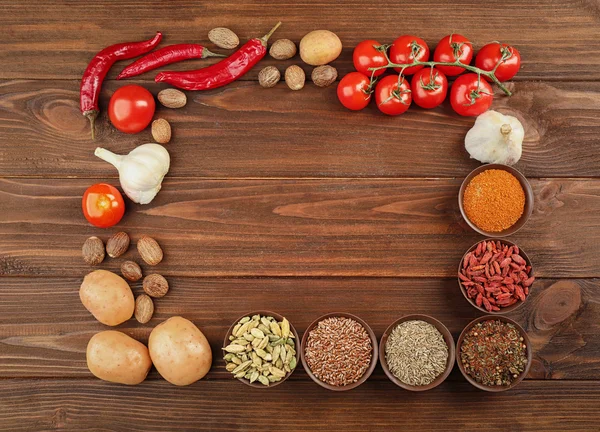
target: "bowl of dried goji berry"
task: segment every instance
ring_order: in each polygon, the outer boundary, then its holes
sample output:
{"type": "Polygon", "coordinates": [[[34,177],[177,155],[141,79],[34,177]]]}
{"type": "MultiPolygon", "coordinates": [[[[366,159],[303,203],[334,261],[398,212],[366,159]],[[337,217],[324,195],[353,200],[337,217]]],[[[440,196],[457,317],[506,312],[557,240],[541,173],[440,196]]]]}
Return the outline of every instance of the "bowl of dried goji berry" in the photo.
{"type": "Polygon", "coordinates": [[[462,294],[472,306],[482,312],[492,314],[508,313],[520,307],[528,297],[535,279],[531,261],[525,252],[514,243],[504,239],[488,238],[475,244],[468,249],[460,262],[458,269],[458,281],[462,294]]]}

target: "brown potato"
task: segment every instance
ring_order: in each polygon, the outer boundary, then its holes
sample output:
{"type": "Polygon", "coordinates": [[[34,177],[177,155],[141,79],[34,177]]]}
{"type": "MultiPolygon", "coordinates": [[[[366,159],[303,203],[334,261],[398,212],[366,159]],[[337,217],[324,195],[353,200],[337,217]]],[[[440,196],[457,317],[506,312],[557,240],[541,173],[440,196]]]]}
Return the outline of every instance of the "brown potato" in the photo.
{"type": "Polygon", "coordinates": [[[161,376],[174,385],[182,386],[191,384],[204,377],[210,369],[212,361],[212,354],[210,346],[204,334],[190,321],[182,317],[174,316],[155,327],[150,334],[148,346],[151,359],[161,376]]]}
{"type": "Polygon", "coordinates": [[[342,50],[342,44],[338,36],[333,32],[326,30],[315,30],[305,35],[300,42],[300,55],[303,61],[309,65],[316,66],[327,64],[336,59],[340,54],[342,50]]]}
{"type": "Polygon", "coordinates": [[[108,330],[96,334],[90,340],[87,347],[86,356],[88,368],[96,377],[106,381],[130,385],[140,384],[145,379],[152,365],[147,347],[143,344],[123,333],[112,330],[108,330]]]}
{"type": "Polygon", "coordinates": [[[100,322],[106,325],[113,326],[119,325],[132,317],[135,306],[135,302],[132,291],[126,281],[119,276],[109,271],[103,270],[97,270],[86,275],[80,289],[80,297],[81,301],[88,311],[100,322]]]}

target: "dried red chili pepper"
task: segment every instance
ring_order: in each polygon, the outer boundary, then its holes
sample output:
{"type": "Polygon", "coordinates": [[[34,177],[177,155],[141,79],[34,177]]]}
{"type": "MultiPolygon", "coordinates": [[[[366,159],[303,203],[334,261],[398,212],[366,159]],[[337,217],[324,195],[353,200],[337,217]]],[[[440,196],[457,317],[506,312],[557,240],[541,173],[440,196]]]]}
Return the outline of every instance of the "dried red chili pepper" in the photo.
{"type": "Polygon", "coordinates": [[[92,135],[92,139],[94,139],[94,128],[95,120],[99,112],[98,107],[98,99],[102,84],[105,77],[111,66],[118,60],[129,59],[146,53],[154,48],[159,43],[162,38],[162,33],[158,32],[153,38],[147,41],[122,43],[109,46],[97,53],[88,65],[82,77],[80,89],[80,107],[82,114],[90,120],[92,135]]]}
{"type": "Polygon", "coordinates": [[[266,55],[266,48],[268,39],[282,23],[280,21],[271,31],[261,38],[254,38],[249,41],[229,57],[213,65],[197,70],[178,72],[169,71],[158,73],[154,81],[159,82],[166,82],[176,87],[188,90],[206,90],[220,87],[235,81],[246,73],[261,59],[266,55]]]}
{"type": "Polygon", "coordinates": [[[164,47],[150,53],[134,62],[125,68],[117,77],[118,80],[133,77],[166,65],[185,60],[192,59],[201,59],[209,57],[226,57],[225,55],[214,53],[203,46],[198,44],[177,44],[164,47]]]}

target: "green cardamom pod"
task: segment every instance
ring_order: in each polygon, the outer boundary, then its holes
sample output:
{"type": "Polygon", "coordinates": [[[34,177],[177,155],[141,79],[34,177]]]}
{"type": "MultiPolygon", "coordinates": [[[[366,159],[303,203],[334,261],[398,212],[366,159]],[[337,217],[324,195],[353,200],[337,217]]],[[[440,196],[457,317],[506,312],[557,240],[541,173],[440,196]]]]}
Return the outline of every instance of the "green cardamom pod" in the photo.
{"type": "Polygon", "coordinates": [[[231,372],[238,366],[234,363],[228,363],[226,366],[226,370],[230,372],[231,372]]]}
{"type": "Polygon", "coordinates": [[[280,327],[279,326],[276,322],[270,322],[270,329],[272,333],[278,335],[278,336],[282,336],[282,332],[280,327]]]}
{"type": "Polygon", "coordinates": [[[250,324],[250,322],[247,322],[242,325],[241,326],[237,331],[232,334],[237,337],[241,337],[243,334],[247,332],[250,324]]]}
{"type": "Polygon", "coordinates": [[[290,326],[289,321],[285,318],[283,318],[283,320],[281,324],[281,335],[285,338],[289,337],[290,335],[290,326]]]}
{"type": "Polygon", "coordinates": [[[259,375],[258,378],[257,378],[260,383],[266,386],[269,386],[270,383],[267,377],[263,375],[259,375]]]}
{"type": "Polygon", "coordinates": [[[248,360],[237,366],[233,371],[234,374],[236,374],[239,372],[243,371],[249,367],[251,365],[252,361],[250,360],[248,360]]]}
{"type": "Polygon", "coordinates": [[[276,362],[278,359],[280,354],[281,346],[278,345],[273,349],[272,356],[274,362],[276,362]]]}
{"type": "Polygon", "coordinates": [[[260,375],[258,371],[255,371],[251,374],[249,382],[252,383],[256,381],[259,377],[260,375]]]}
{"type": "Polygon", "coordinates": [[[239,321],[239,323],[240,325],[245,324],[245,323],[250,321],[251,318],[248,316],[244,317],[239,321]]]}
{"type": "Polygon", "coordinates": [[[262,340],[265,336],[265,334],[261,330],[257,328],[253,328],[252,330],[251,328],[251,333],[255,338],[259,338],[262,340]]]}
{"type": "Polygon", "coordinates": [[[244,346],[239,345],[235,344],[231,344],[224,348],[224,350],[230,353],[238,353],[242,352],[246,350],[246,347],[244,346]]]}
{"type": "Polygon", "coordinates": [[[293,370],[295,369],[297,365],[297,361],[295,355],[290,361],[288,365],[291,370],[293,370]]]}

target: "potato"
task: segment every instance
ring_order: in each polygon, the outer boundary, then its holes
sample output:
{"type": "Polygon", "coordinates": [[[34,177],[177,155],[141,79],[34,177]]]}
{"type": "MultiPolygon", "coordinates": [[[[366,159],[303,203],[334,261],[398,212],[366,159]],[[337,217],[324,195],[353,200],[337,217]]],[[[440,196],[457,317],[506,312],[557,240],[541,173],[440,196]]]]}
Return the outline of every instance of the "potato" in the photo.
{"type": "Polygon", "coordinates": [[[88,369],[97,377],[106,381],[130,385],[140,384],[145,379],[152,365],[147,347],[143,344],[123,333],[112,330],[108,330],[96,334],[89,341],[86,354],[88,369]]]}
{"type": "Polygon", "coordinates": [[[333,61],[339,56],[342,50],[342,43],[336,34],[327,30],[315,30],[305,35],[300,42],[300,55],[303,61],[308,64],[314,66],[324,65],[333,61]]]}
{"type": "Polygon", "coordinates": [[[174,385],[182,386],[191,384],[204,377],[210,369],[212,361],[212,354],[210,346],[204,334],[191,322],[183,317],[175,316],[156,326],[150,334],[148,346],[151,359],[161,376],[174,385]]]}
{"type": "Polygon", "coordinates": [[[80,289],[80,298],[83,304],[86,308],[97,320],[106,325],[113,326],[119,325],[132,317],[134,311],[135,305],[133,294],[129,286],[125,280],[119,276],[111,272],[104,270],[97,270],[88,274],[84,279],[80,289]]]}

